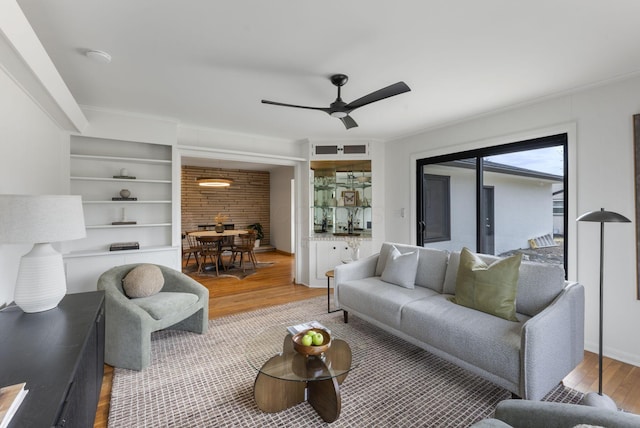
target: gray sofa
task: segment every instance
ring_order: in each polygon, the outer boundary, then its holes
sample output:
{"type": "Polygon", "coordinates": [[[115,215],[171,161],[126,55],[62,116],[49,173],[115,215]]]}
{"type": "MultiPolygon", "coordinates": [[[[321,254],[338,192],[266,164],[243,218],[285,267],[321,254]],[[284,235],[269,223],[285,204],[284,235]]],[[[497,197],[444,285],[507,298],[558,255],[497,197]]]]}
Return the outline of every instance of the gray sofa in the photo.
{"type": "MultiPolygon", "coordinates": [[[[454,295],[460,253],[399,244],[384,243],[379,254],[334,268],[334,292],[337,305],[344,310],[345,323],[350,312],[373,324],[494,383],[525,399],[540,400],[582,361],[584,353],[584,289],[582,284],[564,281],[564,270],[560,267],[523,261],[520,267],[516,301],[517,323],[453,303],[448,299],[454,295]],[[402,254],[418,251],[418,266],[415,278],[415,288],[405,288],[381,280],[387,258],[394,245],[402,254]]],[[[487,264],[497,261],[498,257],[480,255],[487,264]]]]}
{"type": "Polygon", "coordinates": [[[471,426],[475,428],[572,428],[581,425],[614,428],[635,428],[640,427],[640,416],[635,414],[600,408],[586,406],[575,404],[544,402],[538,402],[519,400],[504,400],[497,405],[494,418],[482,420],[471,426]]]}
{"type": "Polygon", "coordinates": [[[98,279],[97,288],[105,291],[105,362],[115,367],[137,370],[141,370],[150,364],[151,333],[166,328],[202,333],[206,333],[208,326],[209,290],[185,274],[165,266],[158,265],[164,278],[164,284],[160,292],[149,297],[131,299],[127,297],[123,289],[122,279],[138,264],[130,264],[115,267],[103,273],[98,279]]]}

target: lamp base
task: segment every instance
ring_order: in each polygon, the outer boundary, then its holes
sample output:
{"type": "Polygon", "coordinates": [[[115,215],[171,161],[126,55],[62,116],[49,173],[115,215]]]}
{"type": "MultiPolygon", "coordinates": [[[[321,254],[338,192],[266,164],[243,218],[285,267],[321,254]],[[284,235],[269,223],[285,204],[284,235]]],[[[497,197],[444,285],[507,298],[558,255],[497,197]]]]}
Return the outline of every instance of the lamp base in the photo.
{"type": "Polygon", "coordinates": [[[604,408],[613,410],[617,410],[618,408],[615,402],[608,396],[604,394],[599,394],[595,392],[590,392],[585,395],[579,404],[583,405],[600,408],[604,408]]]}
{"type": "Polygon", "coordinates": [[[36,243],[30,252],[21,257],[14,296],[15,303],[25,312],[30,313],[41,312],[55,308],[62,299],[66,293],[66,281],[62,256],[48,243],[36,243]]]}

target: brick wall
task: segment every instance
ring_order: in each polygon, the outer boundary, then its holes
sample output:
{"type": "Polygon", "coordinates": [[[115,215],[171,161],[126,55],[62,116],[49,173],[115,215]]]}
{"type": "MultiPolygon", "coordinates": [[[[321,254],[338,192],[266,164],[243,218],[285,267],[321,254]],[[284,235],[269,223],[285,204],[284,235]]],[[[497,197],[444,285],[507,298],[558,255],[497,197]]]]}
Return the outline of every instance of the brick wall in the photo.
{"type": "Polygon", "coordinates": [[[197,230],[197,224],[215,224],[214,218],[218,213],[222,213],[230,218],[224,223],[233,223],[236,229],[243,229],[249,224],[258,222],[262,224],[265,236],[260,245],[268,245],[270,238],[270,172],[195,167],[191,166],[183,166],[181,176],[182,232],[197,230]],[[220,177],[235,180],[230,187],[222,188],[211,188],[199,187],[196,181],[196,177],[220,177]]]}

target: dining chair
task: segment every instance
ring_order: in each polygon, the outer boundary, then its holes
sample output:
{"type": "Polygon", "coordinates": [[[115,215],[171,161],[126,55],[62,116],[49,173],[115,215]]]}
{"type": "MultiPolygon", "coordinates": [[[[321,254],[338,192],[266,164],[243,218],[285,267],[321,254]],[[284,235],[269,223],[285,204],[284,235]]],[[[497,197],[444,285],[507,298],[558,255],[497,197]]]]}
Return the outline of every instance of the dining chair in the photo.
{"type": "Polygon", "coordinates": [[[200,263],[198,267],[198,273],[202,273],[208,256],[216,270],[216,275],[219,275],[219,266],[222,265],[223,269],[226,269],[220,258],[221,254],[221,250],[222,236],[202,236],[197,238],[201,246],[200,256],[201,255],[200,263]]]}
{"type": "Polygon", "coordinates": [[[184,236],[182,246],[182,253],[183,259],[186,254],[187,258],[185,263],[185,267],[187,267],[192,254],[197,266],[200,266],[199,259],[199,254],[202,249],[197,240],[195,236],[191,235],[190,236],[188,231],[184,236]]]}
{"type": "Polygon", "coordinates": [[[254,251],[256,237],[256,233],[251,232],[244,234],[238,235],[235,246],[233,246],[231,259],[230,261],[230,265],[234,264],[238,253],[240,256],[240,267],[242,267],[244,272],[246,267],[244,260],[245,253],[247,257],[247,261],[250,261],[253,265],[254,270],[257,266],[257,262],[254,251]]]}
{"type": "MultiPolygon", "coordinates": [[[[234,244],[234,240],[235,236],[233,235],[228,235],[223,237],[223,240],[221,244],[221,253],[228,253],[229,257],[232,255],[232,251],[234,244]]],[[[235,228],[235,224],[223,224],[225,230],[234,230],[235,228]]]]}

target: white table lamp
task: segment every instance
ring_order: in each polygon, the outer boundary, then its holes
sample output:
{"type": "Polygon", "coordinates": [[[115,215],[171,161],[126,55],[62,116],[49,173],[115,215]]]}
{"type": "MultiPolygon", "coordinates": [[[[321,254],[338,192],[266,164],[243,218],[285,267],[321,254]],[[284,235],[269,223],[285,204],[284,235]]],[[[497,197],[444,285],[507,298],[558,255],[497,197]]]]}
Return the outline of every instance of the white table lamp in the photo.
{"type": "Polygon", "coordinates": [[[81,197],[73,195],[0,195],[0,243],[34,243],[31,251],[22,256],[18,272],[14,296],[15,303],[26,313],[40,312],[55,308],[66,293],[66,280],[62,255],[52,247],[50,243],[84,238],[86,234],[81,197]]]}

